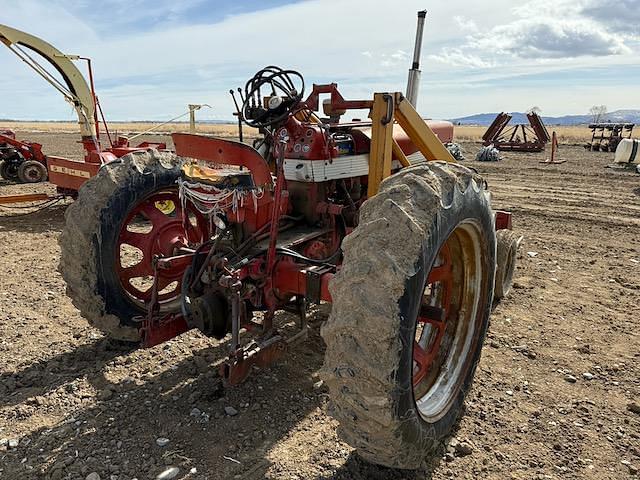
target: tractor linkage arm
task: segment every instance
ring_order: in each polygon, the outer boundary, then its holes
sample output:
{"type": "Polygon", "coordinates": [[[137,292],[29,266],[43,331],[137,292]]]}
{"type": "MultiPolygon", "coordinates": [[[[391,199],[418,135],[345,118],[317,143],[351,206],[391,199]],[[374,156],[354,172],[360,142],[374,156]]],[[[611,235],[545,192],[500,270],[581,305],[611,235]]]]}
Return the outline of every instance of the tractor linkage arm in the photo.
{"type": "Polygon", "coordinates": [[[407,134],[409,138],[428,161],[436,160],[455,162],[454,158],[418,113],[408,99],[401,93],[375,93],[373,100],[345,100],[338,90],[336,83],[319,85],[314,84],[311,93],[304,103],[311,111],[318,111],[320,94],[330,94],[330,99],[327,105],[322,105],[330,114],[340,116],[348,110],[359,109],[369,109],[372,126],[369,167],[368,196],[370,197],[376,194],[383,179],[391,175],[393,154],[397,157],[403,167],[407,167],[411,164],[393,136],[393,127],[396,122],[407,134]]]}

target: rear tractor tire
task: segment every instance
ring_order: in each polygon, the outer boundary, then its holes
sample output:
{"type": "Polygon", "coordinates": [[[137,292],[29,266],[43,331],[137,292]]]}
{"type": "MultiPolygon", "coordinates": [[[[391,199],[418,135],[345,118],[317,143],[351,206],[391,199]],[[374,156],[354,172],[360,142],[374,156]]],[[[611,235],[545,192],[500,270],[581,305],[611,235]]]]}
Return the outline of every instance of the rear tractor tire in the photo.
{"type": "Polygon", "coordinates": [[[330,411],[340,422],[339,433],[366,461],[394,468],[415,469],[436,453],[446,437],[450,435],[463,410],[464,398],[470,387],[481,352],[492,304],[496,256],[494,216],[482,178],[461,165],[431,162],[404,169],[383,182],[379,193],[362,205],[359,226],[343,241],[344,263],[330,285],[333,304],[330,318],[320,331],[327,345],[322,376],[329,388],[331,398],[330,411]]]}
{"type": "Polygon", "coordinates": [[[505,297],[510,293],[513,283],[513,278],[515,273],[517,260],[517,251],[523,238],[510,230],[500,230],[496,233],[497,243],[497,261],[494,294],[494,298],[499,301],[505,297]]]}
{"type": "Polygon", "coordinates": [[[37,161],[33,160],[29,160],[20,164],[18,171],[18,177],[21,182],[26,183],[38,183],[46,181],[48,177],[47,169],[45,165],[37,161]]]}
{"type": "MultiPolygon", "coordinates": [[[[93,325],[114,339],[135,342],[140,340],[140,316],[146,313],[151,294],[154,256],[172,256],[179,247],[200,244],[207,235],[207,220],[188,208],[185,221],[176,183],[181,167],[181,159],[173,154],[148,150],[132,153],[103,166],[98,173],[81,187],[76,201],[68,207],[65,216],[66,224],[60,239],[61,255],[59,270],[67,284],[67,293],[82,315],[93,325]]],[[[158,280],[158,298],[162,312],[178,311],[183,271],[163,271],[158,280]]]]}

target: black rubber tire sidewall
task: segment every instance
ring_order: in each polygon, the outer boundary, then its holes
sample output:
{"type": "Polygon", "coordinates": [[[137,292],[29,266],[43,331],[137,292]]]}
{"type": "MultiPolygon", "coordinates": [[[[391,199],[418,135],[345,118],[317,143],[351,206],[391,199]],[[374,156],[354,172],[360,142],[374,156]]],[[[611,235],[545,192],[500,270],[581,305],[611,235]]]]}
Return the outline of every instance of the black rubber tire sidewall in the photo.
{"type": "Polygon", "coordinates": [[[510,230],[501,230],[497,232],[497,259],[494,298],[500,300],[507,296],[510,292],[512,287],[516,269],[518,240],[516,235],[510,230]]]}
{"type": "MultiPolygon", "coordinates": [[[[460,202],[447,209],[441,209],[430,231],[439,233],[430,237],[423,246],[421,258],[417,260],[417,274],[407,279],[405,286],[405,292],[399,303],[401,317],[400,334],[403,345],[413,345],[416,327],[416,320],[426,280],[426,276],[434,263],[441,246],[462,221],[476,218],[481,237],[494,240],[480,243],[485,251],[481,255],[486,273],[484,287],[479,300],[478,315],[482,316],[469,367],[465,375],[460,388],[447,413],[435,423],[428,423],[420,416],[414,399],[412,382],[413,366],[413,348],[403,348],[396,378],[396,395],[397,418],[402,418],[401,433],[406,442],[420,445],[434,440],[438,441],[450,433],[462,413],[466,394],[471,385],[477,364],[480,358],[483,342],[488,326],[492,303],[495,262],[495,236],[493,214],[482,193],[475,195],[463,195],[460,202]]],[[[430,451],[436,445],[425,445],[430,451]]]]}
{"type": "Polygon", "coordinates": [[[0,177],[1,177],[5,180],[14,182],[18,181],[18,174],[12,175],[11,176],[8,172],[9,166],[10,166],[8,161],[4,160],[0,162],[0,177]]]}
{"type": "Polygon", "coordinates": [[[1,162],[0,160],[0,178],[4,179],[5,180],[9,180],[11,179],[7,178],[7,174],[6,170],[8,166],[6,162],[7,161],[2,160],[1,162]]]}
{"type": "Polygon", "coordinates": [[[98,252],[97,279],[98,288],[104,301],[105,312],[117,316],[122,326],[137,327],[141,325],[132,318],[146,312],[128,298],[126,292],[122,289],[119,276],[116,271],[118,240],[121,228],[129,213],[139,202],[153,193],[163,189],[176,188],[175,182],[180,174],[180,166],[175,166],[170,169],[162,167],[156,170],[153,175],[142,173],[133,168],[125,183],[118,186],[117,192],[112,195],[100,214],[100,242],[94,237],[96,251],[98,252]]]}
{"type": "Polygon", "coordinates": [[[41,163],[34,160],[29,160],[22,163],[19,168],[18,172],[18,176],[19,180],[23,183],[39,183],[47,180],[47,168],[41,163]],[[32,166],[39,169],[41,174],[39,179],[33,180],[25,176],[25,170],[32,166]]]}

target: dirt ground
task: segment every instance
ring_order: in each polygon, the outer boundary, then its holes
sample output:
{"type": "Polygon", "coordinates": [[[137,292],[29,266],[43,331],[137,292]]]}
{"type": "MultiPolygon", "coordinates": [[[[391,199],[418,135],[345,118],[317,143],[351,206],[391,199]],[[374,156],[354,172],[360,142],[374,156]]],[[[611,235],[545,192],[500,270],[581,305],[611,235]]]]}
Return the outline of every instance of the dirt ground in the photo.
{"type": "MultiPolygon", "coordinates": [[[[65,285],[56,270],[59,257],[58,238],[63,227],[64,204],[26,216],[14,216],[25,211],[0,208],[0,479],[150,479],[173,466],[180,470],[175,479],[442,479],[446,478],[531,479],[625,479],[637,477],[640,466],[640,175],[603,168],[613,155],[587,152],[577,146],[560,149],[563,165],[540,165],[546,154],[505,154],[506,160],[491,165],[470,161],[466,163],[484,173],[494,193],[494,206],[514,212],[514,228],[524,236],[513,293],[495,309],[478,372],[467,402],[467,412],[454,436],[469,448],[449,447],[428,469],[412,472],[391,470],[366,464],[336,436],[336,422],[326,414],[328,394],[316,375],[324,356],[318,328],[329,312],[325,305],[312,315],[312,337],[274,367],[255,372],[243,386],[223,390],[218,382],[215,365],[226,353],[226,345],[191,332],[150,350],[130,350],[109,341],[84,321],[65,295],[65,285]]],[[[76,135],[39,133],[29,137],[44,144],[46,153],[80,156],[76,135]]],[[[52,191],[50,186],[25,187],[0,183],[0,194],[52,191]]],[[[473,157],[479,146],[467,144],[468,157],[473,157]]]]}

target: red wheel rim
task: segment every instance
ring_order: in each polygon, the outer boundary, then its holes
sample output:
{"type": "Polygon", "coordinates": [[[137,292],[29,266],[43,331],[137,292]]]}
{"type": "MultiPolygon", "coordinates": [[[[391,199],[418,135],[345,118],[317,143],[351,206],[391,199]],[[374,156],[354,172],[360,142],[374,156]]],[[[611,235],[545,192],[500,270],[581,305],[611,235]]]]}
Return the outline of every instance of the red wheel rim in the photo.
{"type": "Polygon", "coordinates": [[[449,316],[449,311],[451,304],[451,295],[453,284],[453,274],[450,250],[446,243],[440,251],[435,265],[431,270],[427,278],[426,286],[417,320],[418,328],[414,339],[413,354],[414,367],[413,372],[413,383],[414,389],[423,382],[431,370],[437,358],[446,330],[446,321],[449,316]],[[424,338],[424,329],[429,329],[427,340],[420,344],[418,339],[424,338]]]}
{"type": "Polygon", "coordinates": [[[488,248],[487,241],[477,221],[469,219],[460,223],[449,236],[439,251],[436,259],[427,277],[416,322],[412,354],[412,385],[415,404],[422,418],[431,422],[436,421],[446,414],[458,396],[477,357],[482,325],[486,318],[486,299],[490,290],[488,268],[492,268],[487,262],[488,248]]]}
{"type": "MultiPolygon", "coordinates": [[[[181,247],[192,247],[205,241],[208,230],[206,218],[189,203],[184,212],[177,190],[164,190],[153,193],[138,203],[131,209],[121,227],[116,244],[116,272],[120,280],[121,287],[132,301],[142,308],[151,301],[153,276],[153,257],[167,257],[176,255],[181,247]]],[[[178,299],[181,291],[184,269],[177,267],[159,271],[157,280],[158,302],[165,307],[178,299]]]]}

